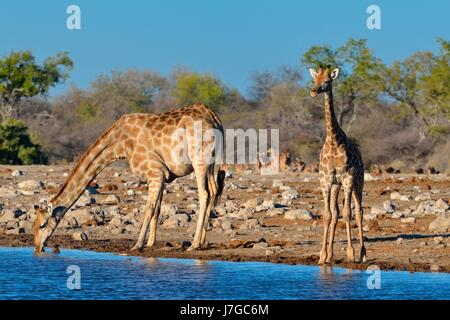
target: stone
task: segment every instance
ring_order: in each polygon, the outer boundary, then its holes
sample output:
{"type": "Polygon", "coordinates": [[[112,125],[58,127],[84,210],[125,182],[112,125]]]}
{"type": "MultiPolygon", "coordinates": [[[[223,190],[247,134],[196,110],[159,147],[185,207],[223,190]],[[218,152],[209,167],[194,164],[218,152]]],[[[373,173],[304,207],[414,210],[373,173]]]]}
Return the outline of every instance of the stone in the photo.
{"type": "Polygon", "coordinates": [[[19,227],[19,222],[15,220],[12,220],[7,222],[5,227],[7,228],[5,229],[14,229],[19,227]]]}
{"type": "Polygon", "coordinates": [[[23,228],[26,232],[30,232],[33,231],[33,223],[30,221],[29,221],[24,220],[19,222],[19,228],[23,228]]]}
{"type": "Polygon", "coordinates": [[[435,202],[434,207],[438,210],[436,211],[444,212],[450,208],[448,203],[444,200],[443,199],[439,199],[435,202]]]}
{"type": "Polygon", "coordinates": [[[188,214],[182,213],[180,214],[176,214],[171,216],[163,222],[162,227],[166,229],[172,229],[178,227],[188,227],[191,220],[191,218],[188,214]]]}
{"type": "Polygon", "coordinates": [[[279,188],[283,186],[283,181],[279,180],[273,180],[272,187],[275,188],[279,188]]]}
{"type": "Polygon", "coordinates": [[[284,210],[280,208],[276,208],[272,209],[268,211],[267,211],[266,215],[271,217],[278,216],[284,214],[284,210]]]}
{"type": "Polygon", "coordinates": [[[390,194],[390,199],[393,200],[400,200],[401,194],[397,191],[395,191],[390,194]]]}
{"type": "Polygon", "coordinates": [[[298,198],[299,196],[299,192],[295,190],[287,190],[282,193],[282,198],[285,200],[293,200],[298,198]]]}
{"type": "Polygon", "coordinates": [[[255,211],[257,211],[257,212],[270,210],[275,208],[275,204],[273,200],[264,200],[262,204],[258,206],[255,207],[255,211]]]}
{"type": "Polygon", "coordinates": [[[225,178],[231,179],[232,177],[233,179],[233,173],[229,171],[226,171],[225,174],[225,178]]]}
{"type": "Polygon", "coordinates": [[[427,192],[427,193],[420,194],[415,197],[414,200],[417,201],[422,201],[431,200],[431,196],[430,193],[427,192]]]}
{"type": "Polygon", "coordinates": [[[84,194],[77,200],[76,204],[75,202],[75,207],[79,207],[78,208],[91,205],[95,203],[96,202],[94,198],[88,195],[84,194]]]}
{"type": "Polygon", "coordinates": [[[311,220],[313,219],[313,215],[310,211],[303,209],[294,209],[296,210],[291,210],[287,211],[284,215],[284,218],[288,220],[294,220],[298,219],[305,220],[311,220]]]}
{"type": "Polygon", "coordinates": [[[437,236],[439,237],[434,237],[433,240],[436,245],[442,244],[444,239],[442,236],[437,236]]]}
{"type": "Polygon", "coordinates": [[[166,216],[172,216],[176,215],[179,211],[178,207],[176,205],[172,204],[162,204],[161,206],[160,213],[161,215],[166,216]]]}
{"type": "Polygon", "coordinates": [[[88,223],[94,219],[94,217],[89,210],[85,209],[78,209],[74,210],[69,210],[65,216],[64,219],[69,219],[70,222],[73,217],[77,221],[77,225],[82,225],[88,223]]]}
{"type": "Polygon", "coordinates": [[[219,227],[224,231],[231,230],[233,229],[233,226],[231,222],[225,219],[218,219],[219,223],[219,227]]]}
{"type": "Polygon", "coordinates": [[[415,223],[416,219],[415,217],[405,217],[407,218],[402,218],[400,219],[402,223],[409,224],[415,223]]]}
{"type": "Polygon", "coordinates": [[[6,223],[15,219],[15,213],[11,210],[4,210],[0,216],[0,223],[6,223]]]}
{"type": "Polygon", "coordinates": [[[440,266],[436,265],[431,265],[430,267],[430,271],[434,272],[438,272],[440,270],[440,266]]]}
{"type": "Polygon", "coordinates": [[[254,230],[259,229],[260,225],[260,223],[258,219],[254,218],[255,219],[249,219],[245,221],[239,226],[239,230],[244,231],[250,230],[254,230]]]}
{"type": "Polygon", "coordinates": [[[403,244],[404,241],[403,238],[398,238],[396,241],[397,244],[403,244]]]}
{"type": "Polygon", "coordinates": [[[435,233],[442,233],[450,231],[450,215],[440,215],[434,220],[429,224],[429,231],[435,233]]]}
{"type": "Polygon", "coordinates": [[[12,171],[11,175],[14,177],[24,176],[25,174],[23,171],[19,170],[16,170],[12,171]]]}
{"type": "Polygon", "coordinates": [[[45,185],[40,181],[39,181],[32,179],[27,180],[23,181],[17,184],[19,189],[32,190],[40,189],[45,185]]]}
{"type": "Polygon", "coordinates": [[[120,198],[118,196],[111,194],[109,195],[108,195],[104,201],[104,204],[115,205],[113,204],[118,204],[120,202],[120,198]]]}
{"type": "Polygon", "coordinates": [[[249,208],[243,208],[236,212],[230,213],[228,216],[228,217],[240,220],[246,220],[253,216],[254,210],[249,208]]]}
{"type": "Polygon", "coordinates": [[[135,192],[133,189],[128,189],[130,190],[127,190],[126,194],[129,196],[135,196],[136,193],[135,192]]]}
{"type": "Polygon", "coordinates": [[[386,211],[386,213],[392,213],[397,209],[399,208],[392,202],[393,201],[387,200],[383,202],[383,207],[386,211]]]}
{"type": "Polygon", "coordinates": [[[239,208],[237,204],[233,201],[231,200],[227,200],[225,203],[225,208],[228,214],[229,213],[234,212],[239,210],[239,208]]]}
{"type": "Polygon", "coordinates": [[[373,181],[376,179],[369,173],[365,173],[364,176],[364,181],[373,181]]]}
{"type": "Polygon", "coordinates": [[[262,200],[258,198],[253,198],[248,200],[243,204],[244,208],[255,208],[262,203],[262,200]]]}
{"type": "Polygon", "coordinates": [[[85,232],[78,231],[80,232],[74,232],[72,235],[72,239],[76,241],[86,241],[88,238],[85,232]]]}
{"type": "Polygon", "coordinates": [[[119,235],[124,233],[126,231],[125,228],[121,227],[117,227],[119,228],[115,228],[111,229],[111,234],[115,235],[119,235]]]}
{"type": "Polygon", "coordinates": [[[18,208],[16,208],[13,210],[14,216],[16,219],[24,215],[25,213],[25,212],[18,208]]]}
{"type": "Polygon", "coordinates": [[[401,195],[399,198],[400,201],[412,201],[413,199],[414,198],[410,195],[401,195]]]}
{"type": "Polygon", "coordinates": [[[375,215],[375,216],[387,214],[388,212],[385,208],[381,207],[380,207],[375,206],[371,208],[370,215],[375,215]]]}
{"type": "Polygon", "coordinates": [[[260,242],[253,245],[254,250],[255,249],[265,249],[269,247],[269,244],[265,242],[260,242]]]}
{"type": "Polygon", "coordinates": [[[395,219],[399,219],[404,217],[404,213],[401,211],[395,211],[392,215],[391,217],[395,219]]]}
{"type": "Polygon", "coordinates": [[[19,227],[12,229],[8,230],[7,229],[5,233],[8,235],[17,235],[25,233],[25,229],[24,228],[19,228],[19,227]]]}

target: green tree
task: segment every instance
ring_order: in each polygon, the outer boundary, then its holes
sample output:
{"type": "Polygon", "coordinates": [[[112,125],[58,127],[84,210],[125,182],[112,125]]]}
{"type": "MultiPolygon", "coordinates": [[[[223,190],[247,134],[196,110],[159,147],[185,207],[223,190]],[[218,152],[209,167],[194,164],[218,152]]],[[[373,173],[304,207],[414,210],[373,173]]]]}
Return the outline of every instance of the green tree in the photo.
{"type": "Polygon", "coordinates": [[[350,129],[357,116],[357,110],[361,105],[376,102],[383,91],[383,80],[381,77],[381,71],[383,67],[381,60],[374,56],[371,50],[367,46],[367,40],[363,39],[356,40],[351,38],[347,43],[337,49],[333,49],[329,46],[313,46],[304,54],[301,60],[304,65],[309,68],[316,68],[320,65],[326,66],[329,65],[333,68],[338,67],[340,68],[339,78],[334,85],[334,94],[336,98],[338,121],[343,125],[345,116],[349,116],[347,123],[347,130],[350,129]]]}
{"type": "Polygon", "coordinates": [[[430,133],[441,133],[448,130],[450,115],[450,42],[441,39],[437,39],[441,47],[439,54],[435,55],[431,52],[417,52],[402,61],[395,61],[391,66],[384,69],[383,75],[385,86],[385,92],[392,98],[399,103],[399,107],[403,107],[422,121],[423,125],[420,129],[421,139],[423,139],[430,133]]]}
{"type": "Polygon", "coordinates": [[[173,90],[173,94],[179,105],[187,105],[195,103],[202,103],[218,111],[225,107],[227,100],[227,88],[217,79],[214,76],[206,74],[205,75],[192,72],[181,72],[176,75],[175,84],[173,90]]]}
{"type": "Polygon", "coordinates": [[[46,163],[46,159],[39,145],[32,142],[30,137],[27,132],[27,128],[23,122],[12,118],[7,118],[0,126],[0,163],[5,164],[22,164],[26,165],[38,163],[46,163]]]}
{"type": "Polygon", "coordinates": [[[1,101],[0,112],[3,122],[17,113],[16,107],[22,98],[28,98],[39,95],[46,95],[50,87],[52,87],[56,84],[65,81],[68,76],[68,71],[72,69],[73,63],[66,53],[59,53],[53,57],[49,57],[40,65],[36,64],[35,58],[30,51],[25,51],[21,52],[12,52],[7,56],[0,60],[0,97],[1,101]]]}

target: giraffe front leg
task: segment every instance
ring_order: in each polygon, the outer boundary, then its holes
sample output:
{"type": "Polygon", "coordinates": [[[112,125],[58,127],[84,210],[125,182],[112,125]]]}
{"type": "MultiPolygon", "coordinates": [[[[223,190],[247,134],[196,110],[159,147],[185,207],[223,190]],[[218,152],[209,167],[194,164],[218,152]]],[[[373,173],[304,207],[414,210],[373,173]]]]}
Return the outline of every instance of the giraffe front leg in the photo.
{"type": "Polygon", "coordinates": [[[209,196],[206,185],[206,178],[207,174],[206,171],[206,167],[200,166],[195,168],[195,172],[197,180],[198,189],[200,206],[199,207],[198,218],[196,230],[194,238],[192,245],[188,248],[188,252],[199,248],[201,244],[203,229],[207,212],[209,200],[209,196]]]}
{"type": "Polygon", "coordinates": [[[363,213],[362,205],[363,183],[363,178],[359,178],[354,188],[353,197],[354,202],[355,206],[355,219],[357,224],[359,236],[359,245],[358,262],[367,262],[366,250],[364,244],[364,239],[362,227],[363,213]]]}
{"type": "Polygon", "coordinates": [[[333,185],[331,191],[330,199],[331,219],[327,252],[326,262],[327,264],[331,262],[333,258],[333,253],[334,237],[337,223],[339,215],[338,199],[339,193],[341,186],[339,185],[333,185]]]}
{"type": "Polygon", "coordinates": [[[322,217],[323,221],[323,235],[322,248],[320,252],[319,264],[325,264],[327,257],[327,243],[328,231],[331,220],[330,203],[331,183],[327,181],[328,182],[321,182],[321,186],[323,195],[324,203],[323,213],[322,217]]]}
{"type": "Polygon", "coordinates": [[[344,183],[343,188],[344,186],[344,199],[343,218],[346,225],[347,235],[347,243],[348,241],[347,250],[347,256],[350,261],[354,261],[354,250],[352,245],[351,230],[350,224],[351,216],[351,196],[353,191],[352,178],[348,178],[344,183]]]}
{"type": "Polygon", "coordinates": [[[152,247],[155,245],[156,239],[156,232],[160,210],[162,199],[163,194],[162,187],[156,204],[154,215],[153,213],[150,224],[150,228],[148,241],[146,245],[148,247],[152,247]]]}
{"type": "Polygon", "coordinates": [[[156,206],[164,185],[164,174],[160,173],[149,174],[148,181],[148,196],[146,205],[144,211],[144,217],[140,232],[138,239],[136,243],[131,250],[140,250],[143,248],[145,239],[147,234],[151,219],[153,218],[156,208],[156,206]]]}

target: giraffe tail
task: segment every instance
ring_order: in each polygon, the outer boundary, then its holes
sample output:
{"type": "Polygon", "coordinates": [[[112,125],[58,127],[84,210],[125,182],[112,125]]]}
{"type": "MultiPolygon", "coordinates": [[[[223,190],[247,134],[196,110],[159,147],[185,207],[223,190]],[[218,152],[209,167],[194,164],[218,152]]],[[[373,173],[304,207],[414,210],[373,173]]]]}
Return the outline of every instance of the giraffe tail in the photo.
{"type": "Polygon", "coordinates": [[[219,202],[224,189],[225,179],[225,171],[223,170],[221,165],[220,165],[218,170],[216,178],[217,184],[217,194],[214,205],[217,205],[219,202]]]}

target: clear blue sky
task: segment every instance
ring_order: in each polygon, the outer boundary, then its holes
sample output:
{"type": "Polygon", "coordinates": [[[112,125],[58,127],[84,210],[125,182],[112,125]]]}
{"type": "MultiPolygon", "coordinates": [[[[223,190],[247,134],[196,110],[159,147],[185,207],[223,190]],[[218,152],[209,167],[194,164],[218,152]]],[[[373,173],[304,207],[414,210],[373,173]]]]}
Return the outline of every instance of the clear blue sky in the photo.
{"type": "Polygon", "coordinates": [[[253,71],[272,70],[284,64],[298,66],[301,55],[312,45],[319,44],[341,45],[349,38],[367,38],[369,46],[387,63],[403,58],[418,50],[437,50],[436,37],[450,38],[450,1],[432,0],[423,1],[389,0],[349,0],[345,1],[323,0],[319,1],[279,0],[130,0],[123,1],[105,0],[53,0],[39,1],[14,0],[0,3],[0,30],[1,36],[0,55],[4,55],[13,50],[31,49],[40,60],[59,51],[68,51],[75,63],[75,67],[67,84],[59,86],[52,91],[53,95],[61,94],[72,83],[85,89],[97,75],[117,69],[135,68],[156,70],[167,75],[173,67],[183,65],[195,71],[213,73],[224,81],[228,86],[237,88],[245,94],[249,83],[249,76],[253,71]],[[381,6],[382,30],[368,30],[366,26],[366,9],[371,3],[381,6]],[[82,30],[68,30],[66,26],[66,9],[71,3],[81,7],[82,30]]]}

